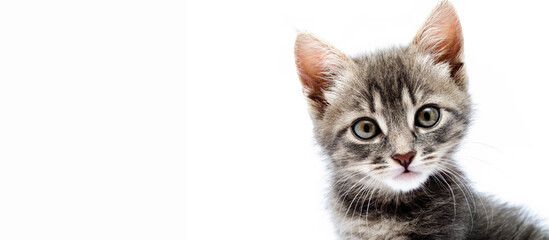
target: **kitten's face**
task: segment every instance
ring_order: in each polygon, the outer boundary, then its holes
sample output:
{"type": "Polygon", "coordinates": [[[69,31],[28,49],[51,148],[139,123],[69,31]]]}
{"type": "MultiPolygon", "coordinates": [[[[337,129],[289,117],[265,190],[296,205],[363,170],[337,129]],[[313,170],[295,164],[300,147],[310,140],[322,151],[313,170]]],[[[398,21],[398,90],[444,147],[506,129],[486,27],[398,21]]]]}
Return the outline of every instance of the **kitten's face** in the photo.
{"type": "Polygon", "coordinates": [[[322,118],[315,120],[317,139],[329,156],[337,173],[347,176],[354,176],[363,184],[389,190],[406,192],[418,188],[430,176],[439,172],[448,171],[448,165],[455,164],[448,159],[464,135],[469,121],[470,104],[467,92],[454,82],[451,76],[449,67],[441,63],[437,64],[430,56],[419,53],[413,49],[392,49],[353,59],[338,78],[328,97],[330,104],[326,107],[322,118]]]}
{"type": "Polygon", "coordinates": [[[297,39],[295,51],[298,71],[310,108],[310,112],[314,122],[316,138],[329,157],[335,177],[340,181],[348,181],[389,192],[406,192],[418,188],[430,177],[438,174],[453,175],[453,163],[449,157],[455,150],[466,131],[470,115],[470,104],[464,67],[461,55],[463,42],[460,24],[453,7],[445,1],[436,8],[408,47],[383,50],[367,55],[351,58],[310,34],[300,34],[297,39]]]}

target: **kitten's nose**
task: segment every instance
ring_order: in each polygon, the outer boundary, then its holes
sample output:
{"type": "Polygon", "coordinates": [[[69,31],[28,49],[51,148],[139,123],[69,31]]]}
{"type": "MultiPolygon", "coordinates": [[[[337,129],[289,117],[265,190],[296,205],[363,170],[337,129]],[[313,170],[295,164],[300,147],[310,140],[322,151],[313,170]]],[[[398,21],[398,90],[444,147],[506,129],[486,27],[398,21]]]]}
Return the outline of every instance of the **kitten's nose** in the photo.
{"type": "Polygon", "coordinates": [[[393,154],[391,157],[395,160],[407,170],[408,166],[409,166],[413,159],[416,154],[416,151],[410,151],[410,152],[403,154],[393,154]]]}

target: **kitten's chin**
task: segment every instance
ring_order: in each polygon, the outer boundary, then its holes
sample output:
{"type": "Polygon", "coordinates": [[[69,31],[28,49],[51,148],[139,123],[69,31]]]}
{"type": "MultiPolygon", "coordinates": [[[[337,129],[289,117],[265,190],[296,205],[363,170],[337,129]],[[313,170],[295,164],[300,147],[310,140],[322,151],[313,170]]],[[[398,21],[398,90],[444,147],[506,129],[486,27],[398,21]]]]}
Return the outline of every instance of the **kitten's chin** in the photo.
{"type": "Polygon", "coordinates": [[[392,176],[386,177],[383,181],[392,189],[399,192],[408,192],[418,188],[429,178],[429,174],[421,171],[413,171],[409,172],[402,172],[392,176]]]}

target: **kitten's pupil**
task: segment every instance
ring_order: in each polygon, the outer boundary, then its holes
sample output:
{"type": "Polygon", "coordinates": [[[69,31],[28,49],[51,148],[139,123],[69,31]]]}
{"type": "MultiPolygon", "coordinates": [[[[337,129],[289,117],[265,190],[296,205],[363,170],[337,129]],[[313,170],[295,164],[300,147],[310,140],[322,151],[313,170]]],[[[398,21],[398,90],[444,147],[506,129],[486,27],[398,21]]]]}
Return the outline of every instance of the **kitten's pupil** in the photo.
{"type": "Polygon", "coordinates": [[[424,112],[424,119],[427,120],[431,120],[431,118],[429,112],[425,111],[427,112],[424,112]]]}
{"type": "Polygon", "coordinates": [[[369,133],[371,129],[370,125],[368,124],[364,124],[364,129],[363,127],[364,132],[365,132],[369,133]]]}

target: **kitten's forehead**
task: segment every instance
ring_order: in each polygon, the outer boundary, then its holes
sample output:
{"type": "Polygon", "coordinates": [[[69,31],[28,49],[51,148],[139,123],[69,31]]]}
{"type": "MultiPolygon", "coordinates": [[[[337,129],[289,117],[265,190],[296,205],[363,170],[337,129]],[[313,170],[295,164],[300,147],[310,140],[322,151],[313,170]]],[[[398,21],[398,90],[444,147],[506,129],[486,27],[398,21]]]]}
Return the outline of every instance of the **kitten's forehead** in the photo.
{"type": "Polygon", "coordinates": [[[366,106],[367,110],[374,113],[381,108],[386,109],[390,109],[393,114],[405,113],[408,108],[417,105],[425,104],[430,101],[443,102],[446,104],[455,105],[451,100],[456,95],[467,94],[452,83],[448,67],[444,64],[435,64],[429,56],[420,54],[413,52],[406,48],[395,48],[388,51],[386,50],[358,57],[353,59],[356,63],[353,69],[352,68],[354,79],[345,79],[354,83],[345,84],[353,90],[346,89],[341,94],[348,100],[348,96],[352,96],[354,101],[352,106],[366,106]]]}

